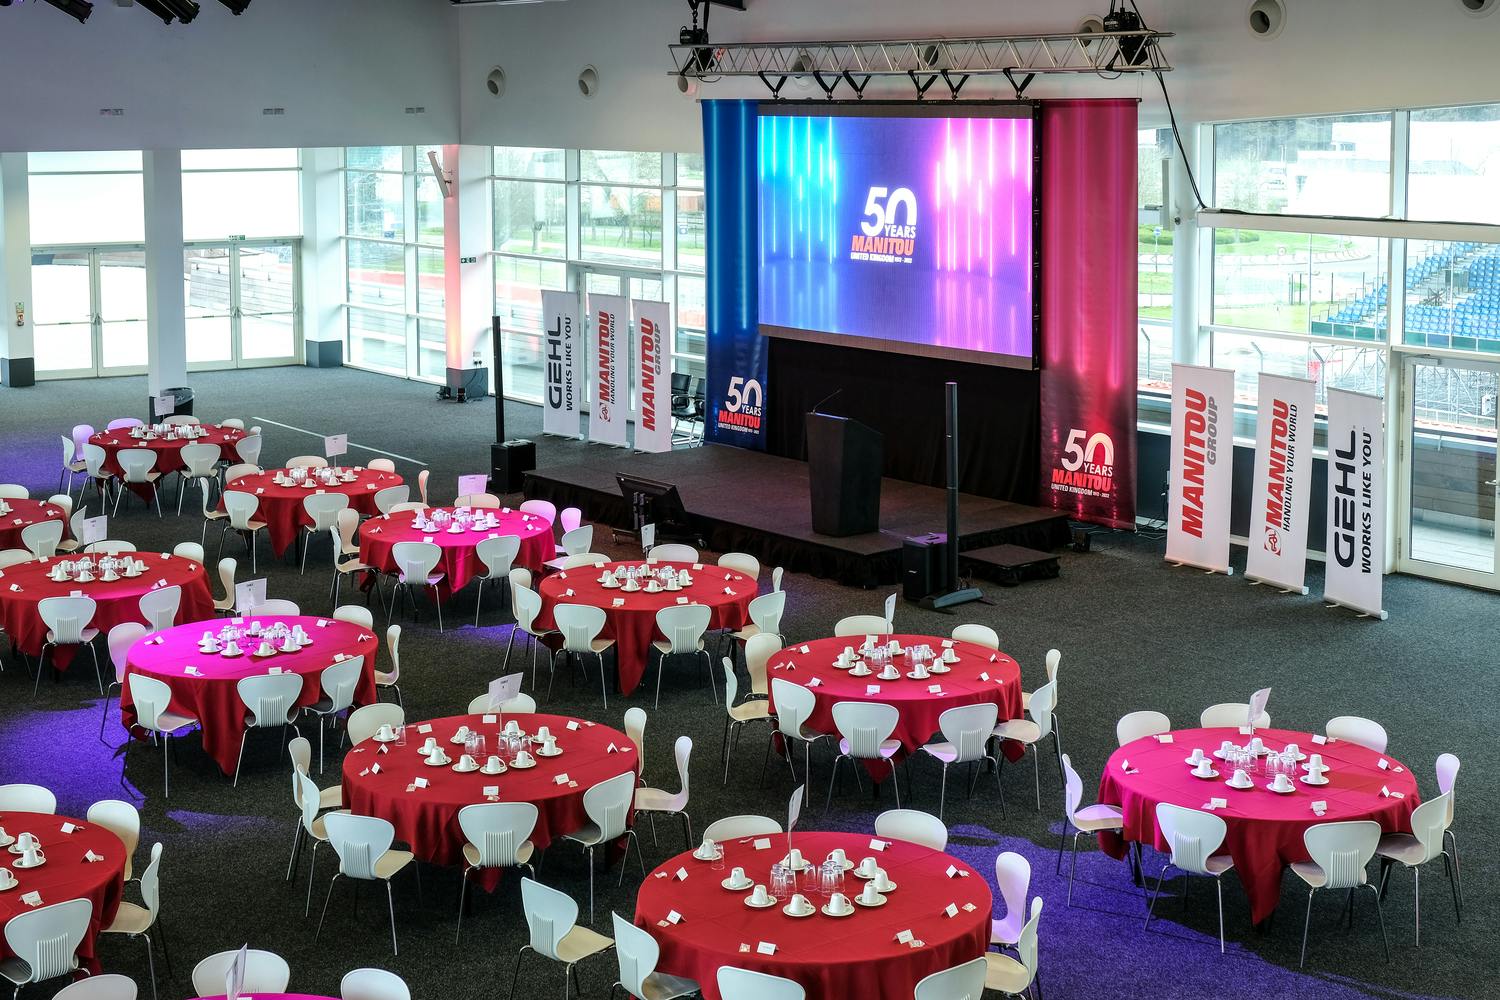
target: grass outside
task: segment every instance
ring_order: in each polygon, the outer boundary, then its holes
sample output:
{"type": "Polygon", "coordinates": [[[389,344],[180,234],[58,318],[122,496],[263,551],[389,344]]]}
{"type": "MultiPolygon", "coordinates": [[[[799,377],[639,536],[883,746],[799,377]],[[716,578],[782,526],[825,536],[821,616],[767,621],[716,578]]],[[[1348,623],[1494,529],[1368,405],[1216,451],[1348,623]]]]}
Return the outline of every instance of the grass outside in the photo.
{"type": "MultiPolygon", "coordinates": [[[[1245,230],[1217,230],[1221,233],[1238,234],[1239,238],[1230,242],[1215,244],[1215,255],[1272,256],[1278,255],[1278,248],[1285,247],[1288,255],[1305,254],[1310,249],[1313,254],[1341,253],[1354,248],[1354,241],[1346,237],[1245,230]]],[[[1158,243],[1152,240],[1148,231],[1138,240],[1138,255],[1157,254],[1171,254],[1173,242],[1166,237],[1158,243]]]]}

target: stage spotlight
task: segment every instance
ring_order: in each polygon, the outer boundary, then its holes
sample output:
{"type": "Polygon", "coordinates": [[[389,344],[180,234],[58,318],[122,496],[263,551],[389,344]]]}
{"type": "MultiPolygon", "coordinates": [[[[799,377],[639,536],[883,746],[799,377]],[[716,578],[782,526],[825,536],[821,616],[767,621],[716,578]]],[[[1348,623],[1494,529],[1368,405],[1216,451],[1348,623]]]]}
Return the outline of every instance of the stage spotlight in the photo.
{"type": "Polygon", "coordinates": [[[172,10],[168,8],[159,0],[138,0],[138,5],[152,14],[162,19],[164,24],[171,24],[175,16],[172,10]]]}
{"type": "Polygon", "coordinates": [[[192,0],[162,0],[164,6],[171,10],[179,22],[185,24],[189,23],[197,17],[200,10],[200,5],[192,0]]]}
{"type": "Polygon", "coordinates": [[[74,18],[81,23],[85,23],[93,11],[93,4],[87,0],[46,0],[47,3],[74,18]]]}
{"type": "Polygon", "coordinates": [[[250,0],[220,0],[221,4],[230,10],[233,15],[238,16],[244,13],[249,6],[250,0]]]}

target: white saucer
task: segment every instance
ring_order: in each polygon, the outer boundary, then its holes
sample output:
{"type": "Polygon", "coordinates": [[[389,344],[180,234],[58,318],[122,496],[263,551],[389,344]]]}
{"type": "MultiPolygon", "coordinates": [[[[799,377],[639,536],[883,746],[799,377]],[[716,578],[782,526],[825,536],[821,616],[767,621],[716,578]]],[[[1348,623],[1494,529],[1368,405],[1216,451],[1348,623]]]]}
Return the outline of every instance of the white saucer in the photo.
{"type": "Polygon", "coordinates": [[[1222,749],[1217,749],[1211,752],[1211,756],[1221,760],[1225,760],[1226,758],[1222,749]]]}
{"type": "Polygon", "coordinates": [[[802,867],[791,868],[788,859],[784,856],[779,863],[786,865],[794,872],[802,872],[814,870],[815,866],[804,857],[802,867]]]}
{"type": "Polygon", "coordinates": [[[863,894],[856,894],[850,897],[853,902],[858,906],[864,906],[868,908],[877,908],[886,904],[887,900],[886,896],[877,893],[877,901],[873,903],[866,902],[861,898],[863,894]]]}
{"type": "Polygon", "coordinates": [[[256,650],[252,655],[258,658],[269,658],[277,655],[277,650],[273,648],[270,652],[263,652],[256,650]]]}
{"type": "Polygon", "coordinates": [[[450,759],[445,756],[442,760],[435,762],[425,757],[423,759],[424,763],[433,767],[445,767],[452,763],[450,759]]]}
{"type": "Polygon", "coordinates": [[[768,896],[764,903],[757,903],[753,901],[753,896],[747,896],[744,901],[746,906],[758,909],[764,909],[773,907],[777,905],[779,901],[775,896],[768,896]]]}
{"type": "Polygon", "coordinates": [[[222,653],[222,647],[215,645],[211,647],[205,647],[199,644],[198,648],[201,655],[216,655],[222,653]]]}
{"type": "Polygon", "coordinates": [[[0,892],[11,890],[19,887],[21,882],[13,877],[12,878],[9,884],[0,885],[0,892]]]}
{"type": "Polygon", "coordinates": [[[19,858],[12,863],[12,867],[23,869],[23,870],[43,866],[46,862],[46,855],[42,852],[38,852],[37,860],[35,864],[26,864],[23,858],[19,858]]]}
{"type": "Polygon", "coordinates": [[[799,919],[811,916],[818,911],[815,907],[800,913],[793,913],[790,909],[791,904],[789,902],[786,906],[782,907],[783,914],[787,916],[799,919]]]}
{"type": "Polygon", "coordinates": [[[508,766],[514,769],[530,769],[537,766],[536,761],[532,760],[530,763],[524,764],[517,760],[515,760],[508,766]]]}
{"type": "Polygon", "coordinates": [[[217,654],[223,657],[234,658],[244,655],[244,651],[242,650],[231,652],[226,649],[217,654]]]}
{"type": "Polygon", "coordinates": [[[1250,779],[1244,784],[1235,784],[1232,779],[1225,780],[1225,786],[1237,790],[1250,790],[1255,787],[1254,782],[1250,779]]]}
{"type": "Polygon", "coordinates": [[[916,680],[924,680],[929,679],[932,675],[930,669],[927,673],[918,675],[915,671],[907,672],[905,676],[909,679],[916,680]]]}
{"type": "Polygon", "coordinates": [[[13,845],[15,842],[15,837],[7,833],[0,837],[0,847],[7,847],[13,845]]]}
{"type": "Polygon", "coordinates": [[[874,675],[874,671],[863,665],[850,670],[850,676],[861,677],[866,677],[874,675]]]}
{"type": "Polygon", "coordinates": [[[1196,767],[1199,762],[1192,760],[1190,756],[1189,758],[1184,758],[1183,763],[1184,763],[1191,767],[1196,767]]]}
{"type": "Polygon", "coordinates": [[[863,874],[856,865],[847,871],[855,877],[864,880],[869,880],[877,877],[873,874],[863,874]]]}
{"type": "Polygon", "coordinates": [[[1300,762],[1308,760],[1308,754],[1299,752],[1295,757],[1295,761],[1300,762]]]}
{"type": "Polygon", "coordinates": [[[1330,780],[1326,777],[1326,773],[1321,775],[1315,780],[1313,774],[1304,774],[1299,780],[1308,785],[1319,786],[1328,784],[1330,780]]]}
{"type": "Polygon", "coordinates": [[[1217,770],[1212,770],[1209,775],[1202,775],[1197,773],[1195,768],[1189,772],[1192,776],[1197,777],[1203,780],[1212,780],[1218,778],[1221,773],[1217,770]]]}
{"type": "Polygon", "coordinates": [[[939,675],[945,674],[951,671],[951,666],[939,662],[928,665],[928,673],[939,675]]]}
{"type": "Polygon", "coordinates": [[[854,862],[846,857],[843,863],[843,871],[847,873],[856,866],[854,862]]]}
{"type": "Polygon", "coordinates": [[[889,682],[893,683],[901,679],[901,675],[898,670],[895,676],[887,676],[883,674],[876,675],[876,679],[885,682],[889,682]]]}
{"type": "Polygon", "coordinates": [[[698,853],[701,848],[692,852],[692,857],[696,860],[702,862],[714,862],[722,860],[723,856],[722,851],[716,850],[714,854],[709,855],[705,855],[698,853]]]}
{"type": "Polygon", "coordinates": [[[389,737],[381,738],[378,734],[371,737],[371,739],[378,743],[391,743],[396,742],[399,738],[398,734],[392,733],[389,737]]]}
{"type": "Polygon", "coordinates": [[[481,772],[487,775],[498,775],[504,773],[506,769],[505,765],[502,764],[500,768],[495,770],[490,770],[487,765],[480,768],[481,772]]]}
{"type": "Polygon", "coordinates": [[[534,755],[549,758],[559,756],[563,754],[563,749],[559,747],[550,752],[543,748],[539,748],[533,751],[534,755]]]}
{"type": "Polygon", "coordinates": [[[1295,792],[1295,784],[1285,789],[1279,789],[1275,788],[1272,782],[1267,782],[1264,787],[1268,790],[1278,794],[1291,794],[1295,792]]]}
{"type": "Polygon", "coordinates": [[[477,763],[470,767],[466,768],[460,763],[453,766],[453,770],[457,773],[471,773],[481,770],[480,766],[477,763]]]}
{"type": "Polygon", "coordinates": [[[831,664],[834,669],[841,670],[850,670],[857,664],[861,661],[854,661],[842,664],[835,659],[831,664]]]}
{"type": "Polygon", "coordinates": [[[468,735],[472,735],[473,733],[460,736],[456,734],[450,738],[449,742],[453,745],[463,744],[467,741],[468,735]]]}
{"type": "Polygon", "coordinates": [[[841,912],[832,911],[826,903],[820,910],[826,916],[837,918],[842,918],[850,916],[857,912],[852,905],[848,910],[841,912]]]}
{"type": "Polygon", "coordinates": [[[727,878],[721,881],[721,886],[726,889],[732,891],[741,891],[753,888],[754,882],[747,877],[743,883],[736,884],[732,880],[727,878]]]}

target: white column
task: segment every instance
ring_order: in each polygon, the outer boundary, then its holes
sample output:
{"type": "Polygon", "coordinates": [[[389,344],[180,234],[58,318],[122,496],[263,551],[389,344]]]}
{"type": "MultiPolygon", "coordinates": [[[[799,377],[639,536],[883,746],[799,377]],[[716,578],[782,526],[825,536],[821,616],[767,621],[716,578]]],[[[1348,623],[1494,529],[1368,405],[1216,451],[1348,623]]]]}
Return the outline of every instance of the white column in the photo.
{"type": "Polygon", "coordinates": [[[306,365],[314,367],[335,367],[344,364],[343,348],[346,337],[345,299],[347,274],[344,241],[344,198],[341,149],[335,147],[303,150],[301,179],[303,227],[302,254],[302,322],[306,365]]]}
{"type": "MultiPolygon", "coordinates": [[[[451,180],[450,195],[444,202],[444,268],[446,323],[446,356],[450,384],[455,384],[455,374],[485,365],[485,359],[474,360],[475,345],[487,344],[492,322],[494,293],[490,257],[492,230],[488,153],[486,146],[444,146],[444,168],[451,180]]],[[[419,171],[427,165],[417,164],[419,171]]]]}
{"type": "Polygon", "coordinates": [[[2,153],[0,157],[0,307],[0,379],[0,383],[11,388],[34,385],[34,351],[27,157],[26,153],[2,153]]]}
{"type": "MultiPolygon", "coordinates": [[[[1200,260],[1199,229],[1196,219],[1198,209],[1188,171],[1180,151],[1174,150],[1170,168],[1170,210],[1173,220],[1173,282],[1172,287],[1173,309],[1173,357],[1176,362],[1198,364],[1199,324],[1197,285],[1200,260]]],[[[1187,124],[1183,128],[1184,144],[1191,154],[1195,146],[1191,138],[1197,133],[1193,126],[1187,124]]]]}
{"type": "Polygon", "coordinates": [[[186,384],[186,351],[181,150],[148,150],[143,153],[148,330],[148,392],[153,396],[165,388],[186,384]]]}

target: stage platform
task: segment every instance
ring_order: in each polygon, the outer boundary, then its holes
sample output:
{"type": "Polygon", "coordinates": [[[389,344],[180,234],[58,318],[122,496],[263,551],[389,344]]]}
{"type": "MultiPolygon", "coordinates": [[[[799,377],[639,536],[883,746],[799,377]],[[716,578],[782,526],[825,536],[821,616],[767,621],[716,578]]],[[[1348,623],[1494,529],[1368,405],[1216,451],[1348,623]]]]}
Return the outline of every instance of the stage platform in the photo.
{"type": "MultiPolygon", "coordinates": [[[[630,529],[631,513],[614,478],[617,471],[678,486],[690,523],[710,551],[749,551],[765,564],[867,587],[897,583],[900,575],[901,544],[906,537],[945,530],[946,496],[942,489],[890,479],[882,480],[880,531],[840,538],[816,534],[811,525],[807,463],[729,447],[711,445],[657,454],[638,454],[602,446],[592,448],[589,462],[538,469],[525,474],[524,495],[582,509],[593,522],[630,529]]],[[[1068,519],[1054,511],[961,493],[959,503],[960,549],[977,549],[1006,543],[1049,551],[1070,541],[1068,519]]]]}

